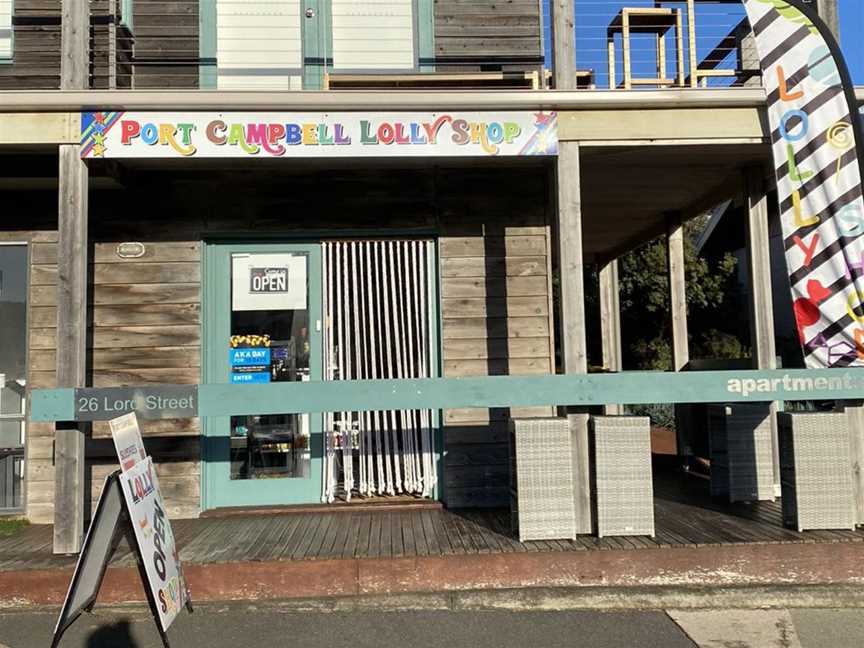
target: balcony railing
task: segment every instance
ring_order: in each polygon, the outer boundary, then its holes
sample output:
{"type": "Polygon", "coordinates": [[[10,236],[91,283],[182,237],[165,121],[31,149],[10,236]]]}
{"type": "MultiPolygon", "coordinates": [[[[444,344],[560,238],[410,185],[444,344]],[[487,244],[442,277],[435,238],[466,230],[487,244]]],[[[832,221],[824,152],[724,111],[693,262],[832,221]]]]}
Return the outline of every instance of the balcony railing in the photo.
{"type": "MultiPolygon", "coordinates": [[[[90,0],[90,87],[96,89],[277,89],[282,90],[544,88],[552,86],[550,0],[513,0],[505,3],[485,0],[317,0],[310,3],[243,0],[90,0]]],[[[759,85],[758,59],[741,0],[576,0],[576,61],[560,63],[578,67],[580,88],[624,90],[759,85]]],[[[61,1],[5,3],[12,8],[12,59],[0,60],[0,89],[59,88],[61,1]]]]}

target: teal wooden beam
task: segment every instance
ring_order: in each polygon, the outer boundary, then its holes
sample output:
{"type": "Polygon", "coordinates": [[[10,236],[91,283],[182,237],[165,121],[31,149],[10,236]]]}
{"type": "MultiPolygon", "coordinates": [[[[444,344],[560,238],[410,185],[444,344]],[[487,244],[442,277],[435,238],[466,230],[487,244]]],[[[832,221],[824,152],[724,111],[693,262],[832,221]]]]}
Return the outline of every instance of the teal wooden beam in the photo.
{"type": "MultiPolygon", "coordinates": [[[[633,372],[602,374],[486,377],[274,383],[258,385],[205,384],[198,387],[198,412],[201,417],[352,411],[469,408],[491,408],[551,405],[585,406],[611,404],[745,402],[816,400],[864,400],[864,369],[850,369],[681,372],[633,372]]],[[[72,390],[33,390],[31,421],[75,420],[75,395],[72,390]]]]}
{"type": "Polygon", "coordinates": [[[417,0],[416,6],[418,14],[416,24],[417,26],[418,66],[421,72],[435,72],[434,58],[435,56],[434,43],[434,0],[417,0]]]}
{"type": "Polygon", "coordinates": [[[218,72],[217,61],[217,11],[216,0],[199,0],[199,89],[214,89],[218,87],[217,77],[218,72]]]}

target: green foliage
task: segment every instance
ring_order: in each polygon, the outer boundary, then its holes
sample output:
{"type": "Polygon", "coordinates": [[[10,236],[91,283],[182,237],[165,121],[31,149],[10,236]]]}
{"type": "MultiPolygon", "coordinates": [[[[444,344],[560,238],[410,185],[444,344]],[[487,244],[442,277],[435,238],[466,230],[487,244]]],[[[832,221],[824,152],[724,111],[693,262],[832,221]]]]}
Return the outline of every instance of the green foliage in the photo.
{"type": "MultiPolygon", "coordinates": [[[[619,276],[625,363],[626,369],[667,370],[672,369],[672,361],[669,294],[665,239],[660,237],[624,256],[619,261],[619,276]]],[[[748,357],[749,352],[738,338],[735,326],[738,321],[736,296],[738,291],[735,279],[737,258],[729,253],[713,264],[697,255],[695,241],[704,226],[707,218],[703,217],[686,222],[684,229],[684,254],[691,357],[724,358],[748,357]]]]}
{"type": "Polygon", "coordinates": [[[675,414],[674,405],[670,404],[639,404],[637,405],[629,405],[627,408],[628,415],[637,416],[645,416],[651,418],[651,424],[658,427],[662,427],[675,430],[675,414]]]}
{"type": "Polygon", "coordinates": [[[0,537],[10,536],[19,531],[28,525],[27,521],[23,519],[0,519],[0,537]]]}

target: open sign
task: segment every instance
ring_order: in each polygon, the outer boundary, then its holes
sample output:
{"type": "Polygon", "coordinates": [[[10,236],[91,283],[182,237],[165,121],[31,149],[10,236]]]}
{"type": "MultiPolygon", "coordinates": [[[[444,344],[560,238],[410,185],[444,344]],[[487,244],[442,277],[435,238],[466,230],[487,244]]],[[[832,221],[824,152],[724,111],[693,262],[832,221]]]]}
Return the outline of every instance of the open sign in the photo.
{"type": "Polygon", "coordinates": [[[255,293],[288,293],[288,267],[276,267],[256,268],[254,267],[250,269],[250,292],[255,293]]]}

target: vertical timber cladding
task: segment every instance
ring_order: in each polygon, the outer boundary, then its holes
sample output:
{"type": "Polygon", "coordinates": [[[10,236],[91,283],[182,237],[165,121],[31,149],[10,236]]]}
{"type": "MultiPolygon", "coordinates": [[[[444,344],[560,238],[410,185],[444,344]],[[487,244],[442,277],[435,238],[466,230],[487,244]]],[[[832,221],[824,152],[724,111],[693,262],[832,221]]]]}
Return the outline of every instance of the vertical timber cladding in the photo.
{"type": "MultiPolygon", "coordinates": [[[[545,169],[520,169],[450,172],[438,182],[449,189],[439,196],[443,364],[443,376],[525,375],[554,373],[551,315],[550,260],[550,231],[547,215],[548,192],[545,169]]],[[[503,506],[510,500],[506,417],[551,416],[551,407],[499,409],[453,409],[444,411],[445,465],[445,501],[449,507],[503,506]]]]}

